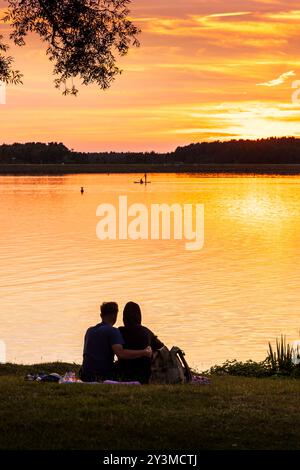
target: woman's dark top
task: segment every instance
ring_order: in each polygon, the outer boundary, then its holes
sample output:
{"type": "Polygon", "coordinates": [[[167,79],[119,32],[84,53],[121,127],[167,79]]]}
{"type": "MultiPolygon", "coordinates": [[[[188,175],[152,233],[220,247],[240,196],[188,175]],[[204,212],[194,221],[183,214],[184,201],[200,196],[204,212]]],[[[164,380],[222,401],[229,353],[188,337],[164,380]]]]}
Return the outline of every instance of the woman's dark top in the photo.
{"type": "MultiPolygon", "coordinates": [[[[153,351],[157,350],[163,347],[164,345],[151,330],[141,325],[138,325],[130,327],[120,327],[119,329],[122,335],[124,342],[123,349],[138,350],[144,349],[150,345],[153,351]]],[[[142,383],[148,383],[150,378],[151,370],[151,359],[146,357],[140,357],[142,358],[127,360],[119,360],[116,364],[116,375],[118,379],[129,381],[138,381],[142,383]]]]}

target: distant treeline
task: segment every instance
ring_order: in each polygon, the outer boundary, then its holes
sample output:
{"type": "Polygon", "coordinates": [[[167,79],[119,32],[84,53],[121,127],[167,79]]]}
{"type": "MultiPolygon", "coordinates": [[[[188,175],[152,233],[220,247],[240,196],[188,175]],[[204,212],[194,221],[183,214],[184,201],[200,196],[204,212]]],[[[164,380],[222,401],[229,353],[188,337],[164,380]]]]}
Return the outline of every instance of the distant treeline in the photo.
{"type": "Polygon", "coordinates": [[[36,142],[21,144],[15,143],[11,145],[4,144],[0,146],[0,164],[19,163],[43,164],[44,163],[62,163],[66,161],[71,154],[70,150],[66,146],[61,143],[52,142],[47,144],[36,142]]]}
{"type": "Polygon", "coordinates": [[[140,153],[132,152],[122,152],[82,153],[69,150],[64,144],[53,142],[47,144],[43,143],[33,143],[5,145],[0,145],[0,164],[28,163],[35,164],[98,164],[126,163],[135,164],[178,164],[182,163],[187,164],[258,164],[262,163],[269,164],[300,164],[300,139],[289,137],[287,138],[274,138],[255,140],[233,140],[226,142],[217,141],[197,143],[182,147],[178,147],[174,152],[162,154],[153,152],[140,153]]]}

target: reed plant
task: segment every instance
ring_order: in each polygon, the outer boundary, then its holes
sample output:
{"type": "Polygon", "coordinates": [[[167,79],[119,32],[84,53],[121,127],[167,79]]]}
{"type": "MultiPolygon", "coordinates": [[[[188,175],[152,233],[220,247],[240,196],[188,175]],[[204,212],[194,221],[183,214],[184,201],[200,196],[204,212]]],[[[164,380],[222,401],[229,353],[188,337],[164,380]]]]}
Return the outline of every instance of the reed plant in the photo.
{"type": "Polygon", "coordinates": [[[294,370],[295,366],[293,361],[294,355],[294,350],[292,346],[286,341],[286,337],[283,335],[281,335],[280,339],[276,338],[276,346],[274,350],[272,345],[269,341],[269,348],[268,352],[267,361],[270,365],[272,370],[274,373],[289,374],[294,370]]]}
{"type": "Polygon", "coordinates": [[[258,362],[250,360],[246,361],[228,360],[221,365],[216,365],[212,367],[207,371],[203,372],[203,374],[214,375],[228,375],[237,376],[254,377],[289,376],[296,378],[300,378],[300,346],[292,346],[286,341],[286,337],[282,335],[279,340],[277,337],[275,347],[269,342],[268,352],[265,360],[258,362]]]}

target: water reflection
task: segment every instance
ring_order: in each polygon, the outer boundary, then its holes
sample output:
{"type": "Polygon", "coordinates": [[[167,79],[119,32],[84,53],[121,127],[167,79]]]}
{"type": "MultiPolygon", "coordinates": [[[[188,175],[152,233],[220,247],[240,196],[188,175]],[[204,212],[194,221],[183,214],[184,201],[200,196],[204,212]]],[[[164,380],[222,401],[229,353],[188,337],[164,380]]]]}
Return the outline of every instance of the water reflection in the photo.
{"type": "Polygon", "coordinates": [[[300,211],[300,178],[236,178],[171,175],[151,175],[152,184],[146,188],[132,183],[139,175],[77,175],[60,177],[10,177],[0,178],[1,213],[0,258],[2,269],[0,281],[1,301],[1,339],[6,341],[8,359],[23,362],[60,359],[78,362],[81,358],[82,336],[86,327],[98,321],[98,306],[101,300],[117,300],[121,308],[130,299],[142,304],[145,323],[152,325],[164,342],[182,346],[193,365],[204,367],[229,358],[260,359],[264,357],[268,341],[283,333],[293,340],[298,338],[300,302],[297,293],[300,277],[300,264],[298,256],[300,211]],[[183,241],[99,241],[96,236],[96,207],[103,202],[117,204],[119,195],[127,195],[130,203],[205,204],[205,245],[202,251],[186,252],[183,241]],[[85,189],[84,195],[79,194],[82,185],[85,189]]]}

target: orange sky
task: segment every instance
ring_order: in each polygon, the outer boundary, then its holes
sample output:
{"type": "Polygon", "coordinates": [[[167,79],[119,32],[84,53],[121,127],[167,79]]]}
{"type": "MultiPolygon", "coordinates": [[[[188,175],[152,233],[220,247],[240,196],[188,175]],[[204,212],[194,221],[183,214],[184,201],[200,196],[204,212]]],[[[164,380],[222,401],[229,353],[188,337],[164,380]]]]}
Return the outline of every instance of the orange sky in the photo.
{"type": "MultiPolygon", "coordinates": [[[[16,66],[25,74],[23,86],[7,88],[7,105],[0,105],[1,143],[33,141],[62,141],[72,149],[90,151],[121,150],[145,150],[168,151],[178,146],[205,140],[293,135],[300,136],[300,103],[292,103],[292,83],[300,78],[300,1],[267,0],[249,1],[189,0],[132,0],[131,15],[142,29],[141,48],[133,50],[119,62],[124,71],[109,91],[104,92],[93,86],[80,88],[79,97],[64,97],[54,88],[51,65],[45,56],[45,48],[36,37],[29,38],[27,47],[11,49],[16,58],[16,66]]],[[[0,9],[7,3],[0,0],[0,9]]],[[[7,35],[7,25],[2,29],[7,35]]]]}

